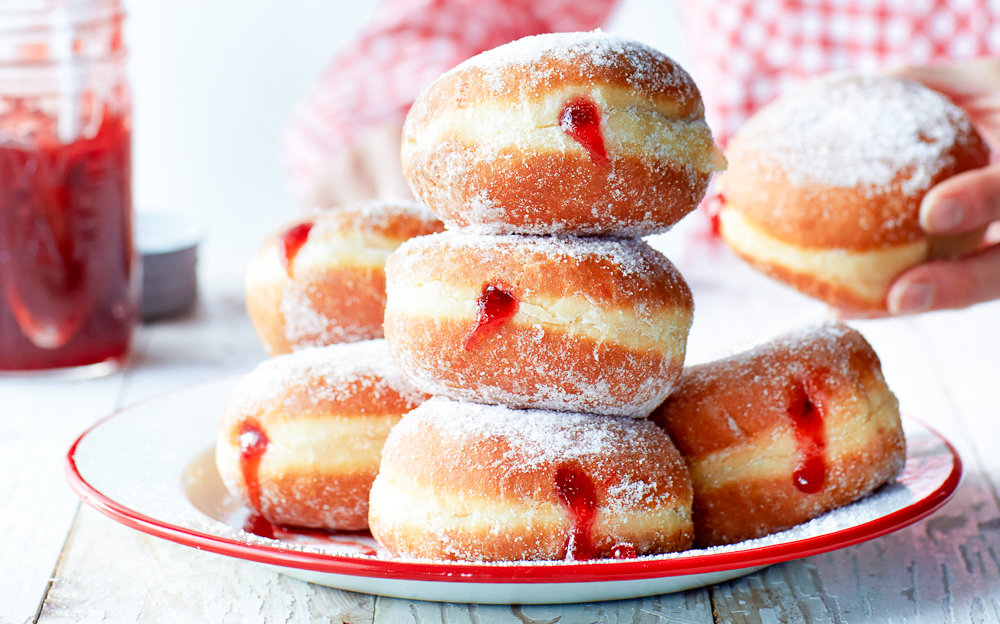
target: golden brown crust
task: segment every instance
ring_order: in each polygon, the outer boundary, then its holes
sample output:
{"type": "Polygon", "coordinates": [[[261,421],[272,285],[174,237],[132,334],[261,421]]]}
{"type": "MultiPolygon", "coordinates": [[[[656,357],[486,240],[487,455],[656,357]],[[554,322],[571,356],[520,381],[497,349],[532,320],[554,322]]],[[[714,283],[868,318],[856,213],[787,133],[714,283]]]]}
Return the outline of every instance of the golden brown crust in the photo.
{"type": "Polygon", "coordinates": [[[503,59],[504,50],[498,49],[487,53],[493,56],[485,60],[474,58],[443,76],[421,95],[430,110],[474,107],[482,102],[506,96],[506,104],[516,103],[525,94],[538,94],[571,86],[586,87],[598,83],[634,91],[637,98],[647,101],[662,114],[683,119],[702,118],[705,112],[700,93],[688,74],[673,60],[654,49],[637,42],[593,33],[573,33],[570,37],[554,35],[525,39],[520,45],[538,44],[543,50],[529,62],[521,62],[520,58],[511,54],[508,60],[503,59]],[[606,55],[594,56],[592,47],[603,43],[609,47],[606,55]]]}
{"type": "Polygon", "coordinates": [[[565,240],[528,237],[483,237],[451,233],[415,240],[396,252],[387,263],[389,301],[386,309],[385,328],[387,340],[400,367],[425,391],[467,401],[619,415],[645,416],[669,393],[682,365],[693,307],[690,291],[671,263],[640,241],[609,239],[565,240]],[[480,341],[466,349],[466,342],[477,321],[477,302],[487,285],[500,287],[517,301],[517,313],[503,324],[484,333],[480,341]]]}
{"type": "Polygon", "coordinates": [[[905,458],[905,447],[896,400],[885,384],[877,356],[860,334],[842,325],[829,324],[811,332],[788,335],[741,355],[686,369],[676,390],[650,417],[667,431],[689,464],[695,491],[696,546],[705,546],[737,542],[787,529],[864,496],[897,474],[905,458]],[[793,416],[804,396],[817,408],[822,424],[821,444],[803,452],[793,416]],[[815,492],[804,491],[795,481],[805,452],[820,451],[825,470],[815,492]]]}
{"type": "Polygon", "coordinates": [[[606,234],[649,234],[666,229],[694,210],[705,194],[711,174],[694,172],[679,164],[623,156],[616,161],[613,175],[607,175],[606,166],[595,164],[587,154],[527,154],[515,149],[501,149],[495,159],[481,160],[474,157],[477,146],[457,138],[448,142],[449,149],[429,153],[421,162],[411,161],[411,170],[421,178],[421,196],[428,205],[432,205],[443,220],[458,227],[477,226],[492,234],[514,233],[535,234],[560,233],[597,235],[606,234]],[[464,207],[475,205],[485,193],[495,207],[502,207],[503,217],[494,221],[464,207]],[[440,184],[441,173],[456,158],[467,159],[470,164],[454,183],[440,184]],[[620,191],[624,182],[629,188],[628,194],[620,191]]]}
{"type": "Polygon", "coordinates": [[[298,351],[265,361],[236,386],[222,414],[216,453],[217,468],[231,493],[274,525],[346,530],[359,530],[367,527],[368,493],[377,472],[382,445],[391,428],[405,414],[428,397],[411,386],[391,361],[383,340],[298,351]],[[256,468],[244,458],[240,436],[250,430],[263,435],[264,449],[256,468]],[[260,500],[252,500],[253,485],[248,479],[257,484],[260,500]]]}
{"type": "Polygon", "coordinates": [[[370,522],[373,534],[382,545],[397,556],[490,561],[565,559],[571,550],[576,559],[585,551],[594,558],[610,558],[616,546],[629,545],[637,556],[688,549],[693,537],[690,522],[691,487],[684,463],[668,438],[659,429],[643,421],[574,414],[511,410],[501,406],[472,406],[435,398],[420,411],[411,412],[386,444],[380,477],[373,489],[370,522]],[[560,473],[572,472],[582,485],[580,493],[592,486],[596,511],[592,528],[580,535],[570,507],[560,493],[560,473]],[[416,451],[434,447],[435,454],[416,451]]]}
{"type": "Polygon", "coordinates": [[[487,233],[610,235],[640,236],[664,231],[695,208],[705,193],[711,173],[722,168],[724,160],[712,142],[698,89],[685,71],[667,56],[636,42],[594,32],[529,37],[478,56],[441,77],[418,97],[407,117],[402,152],[403,169],[416,195],[452,226],[473,226],[487,233]],[[596,106],[606,158],[596,157],[561,128],[561,114],[566,104],[583,99],[596,106]]]}
{"type": "Polygon", "coordinates": [[[425,209],[410,202],[394,202],[372,202],[334,211],[324,211],[287,224],[266,239],[251,262],[246,277],[245,292],[247,312],[266,351],[272,356],[291,352],[297,348],[381,338],[385,298],[384,256],[408,238],[443,231],[443,224],[425,209]],[[282,236],[300,224],[313,224],[307,239],[287,268],[283,258],[282,236]]]}
{"type": "Polygon", "coordinates": [[[989,164],[989,148],[961,109],[923,85],[896,77],[835,73],[819,77],[779,98],[753,116],[730,141],[726,151],[729,168],[718,180],[727,208],[740,212],[749,222],[780,241],[808,249],[876,250],[921,240],[926,236],[919,224],[919,207],[924,194],[938,183],[958,173],[989,164]]]}
{"type": "MultiPolygon", "coordinates": [[[[867,251],[920,240],[926,236],[919,223],[919,209],[924,194],[908,195],[900,188],[908,172],[900,172],[891,185],[874,195],[864,188],[838,188],[816,183],[805,186],[797,186],[789,182],[781,167],[767,165],[752,145],[746,145],[738,135],[733,137],[726,151],[729,167],[719,182],[726,206],[741,213],[755,225],[779,240],[806,248],[835,248],[856,251],[867,251]]],[[[942,160],[948,163],[929,179],[928,190],[940,182],[961,172],[985,166],[989,163],[989,147],[970,125],[962,138],[942,153],[942,160]]]]}
{"type": "Polygon", "coordinates": [[[391,255],[386,265],[390,280],[418,283],[439,281],[461,290],[470,289],[479,292],[484,284],[502,283],[520,302],[542,297],[551,299],[572,296],[582,297],[596,306],[622,307],[649,310],[642,318],[651,318],[678,309],[693,311],[693,298],[682,276],[668,259],[642,241],[626,239],[595,239],[563,237],[501,236],[491,237],[449,232],[416,240],[391,255]]]}

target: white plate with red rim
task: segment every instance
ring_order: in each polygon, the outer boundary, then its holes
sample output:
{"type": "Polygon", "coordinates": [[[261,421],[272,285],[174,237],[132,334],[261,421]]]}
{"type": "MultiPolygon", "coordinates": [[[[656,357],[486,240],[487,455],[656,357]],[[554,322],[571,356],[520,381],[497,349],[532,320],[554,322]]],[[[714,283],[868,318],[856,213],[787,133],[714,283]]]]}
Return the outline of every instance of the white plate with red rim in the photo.
{"type": "Polygon", "coordinates": [[[311,535],[279,532],[278,539],[263,538],[241,530],[248,512],[228,495],[215,468],[213,452],[220,413],[237,378],[227,378],[182,389],[124,407],[95,424],[78,438],[67,455],[67,474],[73,489],[89,504],[118,522],[149,534],[192,547],[270,566],[283,574],[314,583],[359,592],[411,599],[447,602],[505,604],[545,604],[604,601],[662,594],[713,584],[745,575],[768,565],[830,551],[875,538],[910,525],[943,505],[957,489],[962,472],[960,457],[943,437],[911,417],[903,419],[908,445],[906,466],[897,481],[862,500],[783,533],[729,546],[633,559],[567,562],[474,563],[395,559],[370,552],[378,547],[366,534],[311,535]]]}

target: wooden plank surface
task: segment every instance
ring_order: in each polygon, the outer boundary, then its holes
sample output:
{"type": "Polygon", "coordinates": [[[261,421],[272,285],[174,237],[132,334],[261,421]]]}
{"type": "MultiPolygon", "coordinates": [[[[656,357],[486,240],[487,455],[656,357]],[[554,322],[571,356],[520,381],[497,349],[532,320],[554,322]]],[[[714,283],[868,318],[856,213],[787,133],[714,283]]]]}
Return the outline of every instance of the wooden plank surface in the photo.
{"type": "Polygon", "coordinates": [[[123,377],[119,375],[111,378],[87,381],[68,381],[43,378],[0,378],[0,528],[0,622],[20,624],[34,619],[40,606],[79,502],[66,483],[63,472],[63,458],[72,441],[85,427],[114,408],[121,392],[123,377]]]}
{"type": "Polygon", "coordinates": [[[373,622],[374,597],[313,585],[283,576],[263,566],[174,544],[122,526],[85,506],[80,513],[39,621],[47,623],[219,623],[278,622],[290,624],[304,624],[310,622],[364,624],[373,622]]]}

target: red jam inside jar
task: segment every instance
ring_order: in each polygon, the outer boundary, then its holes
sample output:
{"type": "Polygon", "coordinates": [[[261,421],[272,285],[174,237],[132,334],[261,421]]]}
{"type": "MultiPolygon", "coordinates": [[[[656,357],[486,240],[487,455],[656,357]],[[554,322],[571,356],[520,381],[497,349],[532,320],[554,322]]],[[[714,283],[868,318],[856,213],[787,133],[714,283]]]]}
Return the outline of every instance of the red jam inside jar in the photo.
{"type": "Polygon", "coordinates": [[[0,371],[17,371],[74,367],[124,359],[128,350],[137,313],[136,260],[133,245],[131,191],[131,130],[128,115],[117,115],[105,109],[98,115],[99,127],[65,143],[58,139],[55,120],[18,99],[0,100],[0,338],[0,371]]]}

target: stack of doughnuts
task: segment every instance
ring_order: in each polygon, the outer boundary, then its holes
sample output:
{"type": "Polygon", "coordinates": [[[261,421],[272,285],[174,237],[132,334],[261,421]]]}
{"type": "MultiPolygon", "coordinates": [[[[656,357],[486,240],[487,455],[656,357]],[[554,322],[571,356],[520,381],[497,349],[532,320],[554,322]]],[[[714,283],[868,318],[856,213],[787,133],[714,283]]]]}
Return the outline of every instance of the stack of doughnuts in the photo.
{"type": "Polygon", "coordinates": [[[640,43],[594,32],[532,36],[474,57],[441,77],[416,100],[404,124],[402,162],[414,195],[442,218],[450,231],[405,242],[387,261],[386,339],[395,360],[418,388],[436,397],[405,417],[389,436],[372,492],[369,521],[374,537],[395,556],[475,560],[584,559],[639,556],[685,549],[692,543],[691,486],[686,467],[668,437],[645,417],[669,395],[681,374],[693,309],[690,290],[672,263],[637,237],[667,230],[701,201],[711,174],[724,164],[704,120],[700,94],[688,75],[668,57],[640,43]]]}
{"type": "Polygon", "coordinates": [[[270,353],[294,351],[263,363],[237,386],[222,418],[217,467],[230,490],[254,512],[247,530],[270,536],[259,527],[298,526],[348,530],[369,528],[387,556],[452,560],[495,561],[621,559],[733,543],[789,528],[864,496],[899,473],[906,453],[897,403],[882,377],[879,359],[858,332],[836,323],[786,336],[729,359],[683,369],[694,304],[688,286],[671,262],[637,237],[667,230],[700,202],[711,174],[725,164],[704,121],[700,96],[689,76],[669,58],[637,42],[595,32],[532,36],[472,58],[440,78],[418,98],[405,122],[402,154],[405,173],[416,196],[445,223],[413,206],[367,206],[293,224],[264,245],[248,277],[248,308],[270,353]],[[355,340],[357,344],[311,347],[325,342],[355,340]]]}
{"type": "Polygon", "coordinates": [[[956,236],[928,236],[919,225],[919,208],[924,195],[939,182],[958,173],[988,165],[988,147],[972,125],[966,113],[941,94],[915,82],[896,77],[835,73],[814,79],[801,88],[781,96],[752,117],[729,142],[726,154],[730,165],[719,181],[720,198],[719,229],[722,237],[734,252],[767,274],[836,307],[875,312],[886,310],[886,296],[894,278],[916,264],[966,253],[978,247],[984,231],[956,236]]]}

